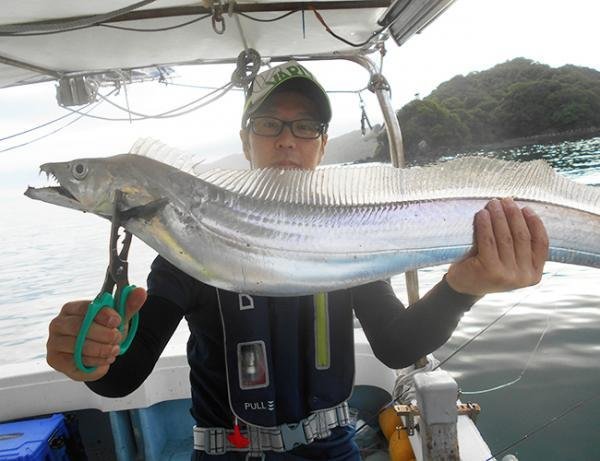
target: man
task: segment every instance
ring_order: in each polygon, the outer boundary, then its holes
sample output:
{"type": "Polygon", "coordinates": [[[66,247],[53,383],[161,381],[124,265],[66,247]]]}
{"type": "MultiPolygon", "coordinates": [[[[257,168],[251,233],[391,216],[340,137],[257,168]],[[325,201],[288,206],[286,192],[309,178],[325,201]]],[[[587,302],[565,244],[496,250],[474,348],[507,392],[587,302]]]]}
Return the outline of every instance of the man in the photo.
{"type": "MultiPolygon", "coordinates": [[[[192,414],[196,421],[194,459],[231,460],[266,454],[267,459],[319,459],[360,460],[348,419],[346,402],[352,389],[354,370],[352,312],[358,317],[377,357],[391,368],[403,368],[446,342],[465,311],[483,294],[533,285],[540,280],[549,243],[542,222],[529,208],[519,209],[511,199],[493,200],[474,217],[476,245],[466,258],[451,265],[444,279],[420,300],[405,310],[387,283],[381,281],[346,290],[311,296],[284,298],[255,297],[219,290],[189,277],[160,257],[154,261],[148,280],[148,292],[138,287],[128,299],[128,319],[140,309],[140,326],[136,337],[127,353],[117,358],[121,337],[116,328],[121,320],[115,310],[105,309],[97,316],[83,349],[85,365],[98,367],[95,372],[86,375],[75,368],[73,357],[74,343],[89,301],[68,302],[50,325],[47,360],[50,365],[74,379],[83,381],[98,394],[113,397],[126,395],[136,389],[149,374],[182,317],[187,319],[191,332],[187,347],[192,393],[192,414]],[[289,432],[310,425],[313,437],[301,433],[299,446],[289,443],[289,432]],[[207,445],[208,435],[220,434],[220,441],[207,445]]],[[[265,167],[315,169],[324,155],[331,110],[326,93],[306,68],[292,61],[259,74],[251,87],[244,110],[241,135],[244,152],[253,169],[265,167]]]]}

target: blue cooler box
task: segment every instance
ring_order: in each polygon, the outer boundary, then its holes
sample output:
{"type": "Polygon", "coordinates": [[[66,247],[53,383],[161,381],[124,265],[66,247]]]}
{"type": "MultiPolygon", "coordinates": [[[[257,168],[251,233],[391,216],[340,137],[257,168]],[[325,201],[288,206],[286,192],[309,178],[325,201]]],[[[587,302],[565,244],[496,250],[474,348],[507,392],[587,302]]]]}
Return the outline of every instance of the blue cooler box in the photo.
{"type": "Polygon", "coordinates": [[[66,449],[66,443],[68,436],[65,420],[63,414],[56,414],[48,417],[0,424],[0,461],[69,461],[66,449]]]}

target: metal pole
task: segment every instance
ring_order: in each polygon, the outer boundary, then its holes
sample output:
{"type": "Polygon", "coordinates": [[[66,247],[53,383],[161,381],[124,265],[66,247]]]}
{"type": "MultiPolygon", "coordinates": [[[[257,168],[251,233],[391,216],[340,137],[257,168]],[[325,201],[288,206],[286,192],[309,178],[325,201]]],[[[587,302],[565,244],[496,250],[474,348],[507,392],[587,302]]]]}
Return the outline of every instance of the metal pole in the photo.
{"type": "MultiPolygon", "coordinates": [[[[396,115],[391,104],[389,84],[383,75],[379,73],[371,73],[371,79],[369,85],[369,89],[375,93],[378,99],[384,118],[386,126],[391,162],[394,167],[398,168],[402,168],[406,166],[404,154],[401,131],[396,115]]],[[[409,305],[415,302],[419,299],[418,275],[417,271],[410,271],[405,273],[409,305]]],[[[371,61],[364,57],[362,58],[370,62],[372,67],[374,67],[371,61]]]]}
{"type": "MultiPolygon", "coordinates": [[[[390,156],[392,165],[397,168],[402,168],[406,165],[405,161],[401,131],[398,120],[392,106],[390,96],[390,87],[384,76],[378,72],[374,71],[375,67],[372,61],[365,56],[361,56],[362,59],[353,59],[368,69],[371,75],[369,85],[369,89],[375,93],[378,99],[384,118],[386,126],[390,156]]],[[[410,305],[419,300],[419,283],[417,270],[405,272],[408,301],[410,305]]],[[[415,362],[415,367],[420,368],[424,367],[428,362],[426,357],[422,357],[415,362]]]]}

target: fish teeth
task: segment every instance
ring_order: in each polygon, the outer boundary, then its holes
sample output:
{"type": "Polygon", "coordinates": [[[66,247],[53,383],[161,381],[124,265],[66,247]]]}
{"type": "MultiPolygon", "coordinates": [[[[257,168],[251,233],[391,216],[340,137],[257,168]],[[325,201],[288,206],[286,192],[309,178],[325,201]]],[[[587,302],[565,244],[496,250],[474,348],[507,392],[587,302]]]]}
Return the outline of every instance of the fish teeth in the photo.
{"type": "Polygon", "coordinates": [[[43,174],[47,175],[46,176],[46,182],[49,183],[48,187],[56,186],[60,186],[60,183],[57,177],[51,172],[46,170],[40,169],[39,174],[40,177],[43,174]]]}

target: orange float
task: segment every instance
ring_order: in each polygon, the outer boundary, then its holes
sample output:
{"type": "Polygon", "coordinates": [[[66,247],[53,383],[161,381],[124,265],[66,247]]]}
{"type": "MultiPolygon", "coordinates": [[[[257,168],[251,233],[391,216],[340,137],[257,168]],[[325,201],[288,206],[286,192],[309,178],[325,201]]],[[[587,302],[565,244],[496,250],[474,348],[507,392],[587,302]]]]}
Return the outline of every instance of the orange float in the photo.
{"type": "Polygon", "coordinates": [[[388,447],[391,461],[415,461],[415,457],[409,440],[407,432],[400,417],[392,407],[388,407],[379,413],[379,425],[382,431],[389,443],[388,447]]]}

